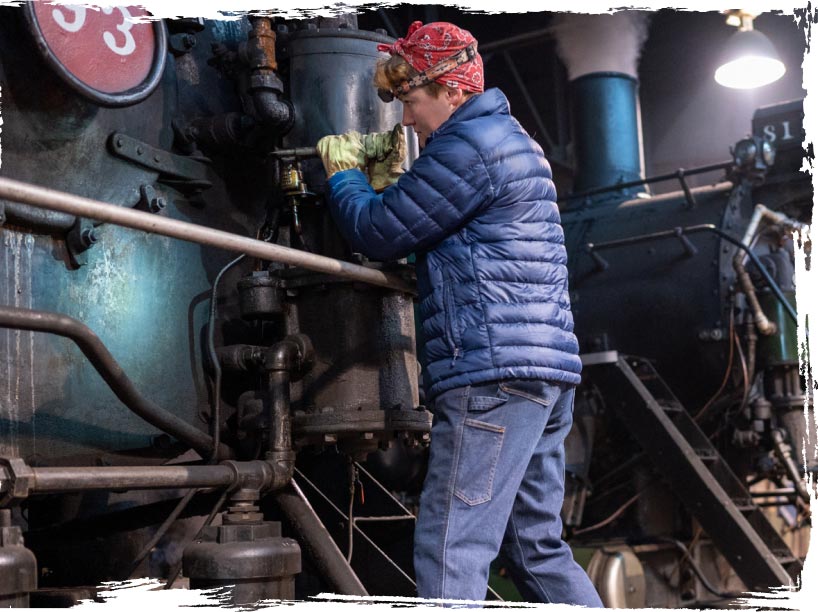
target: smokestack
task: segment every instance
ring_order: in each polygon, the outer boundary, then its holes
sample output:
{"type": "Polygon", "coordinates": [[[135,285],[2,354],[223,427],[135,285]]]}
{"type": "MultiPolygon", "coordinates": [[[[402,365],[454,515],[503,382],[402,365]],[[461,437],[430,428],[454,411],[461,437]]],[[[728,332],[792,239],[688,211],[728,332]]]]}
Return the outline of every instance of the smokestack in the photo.
{"type": "MultiPolygon", "coordinates": [[[[640,51],[647,36],[648,18],[646,13],[635,11],[623,11],[614,14],[592,15],[561,14],[556,21],[555,32],[558,52],[568,71],[571,91],[575,157],[577,170],[573,192],[578,193],[644,178],[644,160],[638,94],[637,68],[640,51]]],[[[621,191],[598,195],[597,200],[621,196],[621,191]]],[[[645,190],[643,186],[624,191],[629,196],[645,190]]]]}

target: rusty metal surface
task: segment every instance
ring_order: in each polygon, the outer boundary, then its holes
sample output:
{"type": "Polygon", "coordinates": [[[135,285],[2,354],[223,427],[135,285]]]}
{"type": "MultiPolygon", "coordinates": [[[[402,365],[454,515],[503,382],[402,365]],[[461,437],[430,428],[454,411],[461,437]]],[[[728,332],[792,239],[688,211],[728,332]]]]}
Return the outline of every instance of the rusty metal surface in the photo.
{"type": "MultiPolygon", "coordinates": [[[[242,235],[253,235],[264,218],[263,208],[270,179],[262,172],[264,160],[246,162],[241,166],[223,158],[214,162],[222,176],[207,193],[193,199],[169,186],[157,184],[158,172],[112,156],[105,145],[114,129],[164,151],[172,149],[171,119],[181,115],[202,115],[238,109],[232,84],[206,65],[210,42],[235,40],[243,35],[241,24],[215,23],[200,35],[203,44],[178,61],[169,58],[161,86],[143,102],[126,109],[100,108],[76,94],[39,60],[16,8],[2,7],[0,23],[0,76],[3,82],[3,162],[0,175],[128,207],[138,203],[147,184],[166,201],[160,216],[200,223],[242,235]]],[[[62,235],[75,221],[74,214],[45,212],[25,205],[5,203],[6,225],[0,227],[0,304],[60,312],[91,326],[141,391],[157,405],[172,406],[176,415],[191,424],[205,426],[198,414],[210,401],[200,346],[207,315],[207,293],[217,272],[230,256],[220,250],[144,235],[108,225],[96,226],[97,243],[85,252],[86,265],[74,270],[62,235]]],[[[0,454],[14,456],[61,456],[106,450],[148,447],[159,431],[116,405],[120,403],[80,352],[63,339],[25,331],[0,329],[0,454]]]]}

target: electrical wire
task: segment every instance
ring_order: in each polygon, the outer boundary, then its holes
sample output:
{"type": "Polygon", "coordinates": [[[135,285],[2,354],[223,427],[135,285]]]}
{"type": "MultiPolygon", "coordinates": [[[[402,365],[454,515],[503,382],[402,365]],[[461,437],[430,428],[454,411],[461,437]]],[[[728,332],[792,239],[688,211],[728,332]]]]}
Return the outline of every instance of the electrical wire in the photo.
{"type": "Polygon", "coordinates": [[[742,369],[743,384],[744,388],[741,405],[740,404],[739,413],[743,410],[746,405],[749,396],[750,386],[749,374],[747,362],[738,335],[736,335],[735,338],[736,349],[741,363],[742,369]]]}
{"type": "Polygon", "coordinates": [[[607,518],[593,525],[574,531],[572,535],[575,536],[599,529],[609,524],[621,516],[631,505],[637,501],[641,494],[641,491],[634,495],[607,518]]]}
{"type": "Polygon", "coordinates": [[[222,371],[215,348],[215,324],[217,312],[217,289],[223,275],[231,268],[243,260],[247,255],[242,254],[224,266],[215,278],[211,292],[210,311],[207,342],[208,354],[213,372],[213,403],[211,411],[211,434],[214,443],[212,455],[209,459],[209,463],[216,463],[218,459],[218,450],[220,442],[221,414],[221,389],[222,371]]]}
{"type": "MultiPolygon", "coordinates": [[[[701,526],[697,524],[696,532],[690,542],[686,548],[688,553],[692,553],[692,551],[704,532],[701,526]]],[[[668,582],[672,579],[675,573],[680,570],[681,566],[681,562],[684,557],[678,559],[668,577],[668,582]]]]}
{"type": "Polygon", "coordinates": [[[707,579],[697,563],[693,560],[692,556],[685,545],[680,541],[670,537],[659,537],[654,539],[661,542],[667,542],[673,544],[683,555],[687,560],[694,574],[699,580],[706,590],[720,598],[729,599],[734,599],[745,595],[739,592],[721,591],[715,588],[707,579]]]}

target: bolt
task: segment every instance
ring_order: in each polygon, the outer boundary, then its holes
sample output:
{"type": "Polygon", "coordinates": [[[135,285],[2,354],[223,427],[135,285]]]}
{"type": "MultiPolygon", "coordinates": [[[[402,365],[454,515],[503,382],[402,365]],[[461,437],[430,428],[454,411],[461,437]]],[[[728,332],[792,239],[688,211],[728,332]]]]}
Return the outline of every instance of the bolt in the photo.
{"type": "Polygon", "coordinates": [[[181,41],[183,46],[187,51],[195,47],[197,43],[197,38],[193,35],[187,34],[182,37],[181,41]]]}
{"type": "Polygon", "coordinates": [[[90,247],[98,241],[98,237],[96,232],[93,227],[86,227],[81,230],[80,237],[81,243],[86,247],[90,247]]]}
{"type": "Polygon", "coordinates": [[[136,149],[136,153],[141,156],[143,153],[143,148],[140,146],[139,145],[136,149]]]}
{"type": "Polygon", "coordinates": [[[118,136],[116,140],[116,145],[118,148],[122,148],[124,145],[124,140],[122,136],[118,136]]]}
{"type": "Polygon", "coordinates": [[[153,158],[153,161],[157,163],[159,163],[161,160],[159,155],[157,154],[155,154],[153,158]]]}
{"type": "Polygon", "coordinates": [[[166,207],[166,202],[164,198],[160,197],[155,197],[150,199],[148,203],[149,211],[154,213],[158,213],[166,207]]]}

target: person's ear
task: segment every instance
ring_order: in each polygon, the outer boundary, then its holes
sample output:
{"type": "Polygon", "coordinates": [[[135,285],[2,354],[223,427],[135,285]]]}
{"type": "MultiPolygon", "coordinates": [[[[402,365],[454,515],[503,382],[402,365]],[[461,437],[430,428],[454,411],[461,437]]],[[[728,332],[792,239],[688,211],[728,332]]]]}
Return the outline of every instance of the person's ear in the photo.
{"type": "Polygon", "coordinates": [[[447,101],[453,110],[460,106],[463,102],[464,94],[463,90],[457,88],[453,88],[447,87],[446,90],[447,101]]]}

